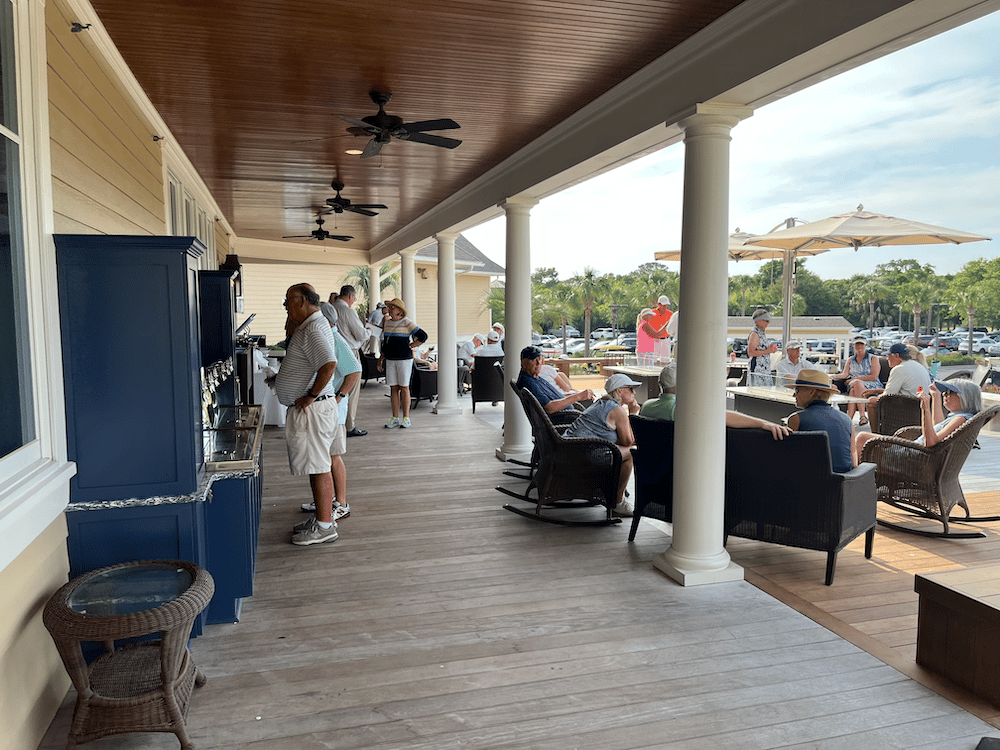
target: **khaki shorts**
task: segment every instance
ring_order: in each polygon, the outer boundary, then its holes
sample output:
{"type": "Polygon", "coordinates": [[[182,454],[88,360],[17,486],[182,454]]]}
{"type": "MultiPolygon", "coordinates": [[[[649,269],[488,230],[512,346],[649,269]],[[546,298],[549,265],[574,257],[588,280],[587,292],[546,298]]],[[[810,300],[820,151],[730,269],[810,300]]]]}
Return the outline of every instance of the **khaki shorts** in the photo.
{"type": "Polygon", "coordinates": [[[345,424],[339,424],[336,428],[328,452],[330,456],[340,456],[346,454],[347,443],[346,436],[347,431],[345,424]]]}
{"type": "Polygon", "coordinates": [[[287,409],[285,429],[290,471],[295,476],[322,474],[330,471],[330,457],[338,426],[343,430],[343,425],[338,425],[338,407],[336,399],[330,398],[309,405],[306,409],[299,411],[294,406],[287,409]]]}

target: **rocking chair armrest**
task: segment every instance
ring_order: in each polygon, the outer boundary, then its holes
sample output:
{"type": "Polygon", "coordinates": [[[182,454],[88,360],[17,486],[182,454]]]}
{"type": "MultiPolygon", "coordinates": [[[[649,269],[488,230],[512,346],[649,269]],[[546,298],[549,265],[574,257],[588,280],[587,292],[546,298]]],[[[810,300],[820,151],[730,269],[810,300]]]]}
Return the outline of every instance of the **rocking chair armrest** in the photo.
{"type": "Polygon", "coordinates": [[[928,457],[936,453],[937,446],[929,447],[917,444],[913,441],[893,436],[880,436],[869,441],[865,444],[859,457],[859,462],[869,462],[878,464],[882,454],[894,447],[900,448],[907,452],[928,457]]]}
{"type": "Polygon", "coordinates": [[[897,437],[909,440],[914,440],[922,434],[922,428],[916,426],[902,427],[894,433],[893,437],[897,437]]]}

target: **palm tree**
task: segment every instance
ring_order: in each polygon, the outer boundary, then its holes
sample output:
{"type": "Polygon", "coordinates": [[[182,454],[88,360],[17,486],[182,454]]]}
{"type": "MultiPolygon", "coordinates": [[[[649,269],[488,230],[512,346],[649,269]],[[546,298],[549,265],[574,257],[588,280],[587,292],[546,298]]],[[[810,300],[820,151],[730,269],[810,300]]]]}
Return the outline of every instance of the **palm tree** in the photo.
{"type": "Polygon", "coordinates": [[[374,298],[370,292],[370,267],[366,265],[358,265],[349,269],[346,278],[346,283],[353,285],[359,293],[363,291],[366,301],[365,317],[371,310],[372,304],[378,301],[384,291],[390,287],[397,290],[399,282],[399,273],[390,273],[393,267],[393,262],[386,262],[380,267],[379,272],[381,279],[378,291],[374,298]]]}
{"type": "Polygon", "coordinates": [[[867,303],[869,310],[867,329],[870,331],[874,329],[875,307],[876,302],[886,299],[887,295],[887,291],[885,285],[873,276],[868,278],[857,287],[851,300],[852,305],[861,305],[867,303]]]}
{"type": "Polygon", "coordinates": [[[603,278],[597,275],[596,270],[591,267],[586,267],[582,275],[577,276],[572,280],[574,290],[573,295],[577,303],[582,307],[584,314],[584,323],[585,357],[590,357],[590,338],[591,316],[593,308],[604,289],[605,284],[603,278]]]}

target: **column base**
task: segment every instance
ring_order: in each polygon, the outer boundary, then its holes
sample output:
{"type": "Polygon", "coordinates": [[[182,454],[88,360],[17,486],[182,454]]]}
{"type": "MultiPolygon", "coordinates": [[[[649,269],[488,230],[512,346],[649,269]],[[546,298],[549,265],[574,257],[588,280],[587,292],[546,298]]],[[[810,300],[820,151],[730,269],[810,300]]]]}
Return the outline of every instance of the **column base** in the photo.
{"type": "Polygon", "coordinates": [[[434,414],[445,415],[457,415],[463,413],[463,409],[457,404],[451,405],[447,404],[443,405],[437,404],[430,412],[434,414]]]}
{"type": "Polygon", "coordinates": [[[668,548],[665,552],[653,558],[653,566],[683,586],[689,586],[736,581],[744,581],[744,571],[742,567],[731,561],[726,551],[717,561],[719,567],[713,567],[710,560],[686,558],[674,552],[672,548],[668,548]]]}
{"type": "Polygon", "coordinates": [[[533,450],[533,445],[529,444],[525,446],[509,446],[505,445],[496,449],[495,454],[496,458],[505,462],[510,459],[514,459],[524,461],[530,461],[533,450]]]}

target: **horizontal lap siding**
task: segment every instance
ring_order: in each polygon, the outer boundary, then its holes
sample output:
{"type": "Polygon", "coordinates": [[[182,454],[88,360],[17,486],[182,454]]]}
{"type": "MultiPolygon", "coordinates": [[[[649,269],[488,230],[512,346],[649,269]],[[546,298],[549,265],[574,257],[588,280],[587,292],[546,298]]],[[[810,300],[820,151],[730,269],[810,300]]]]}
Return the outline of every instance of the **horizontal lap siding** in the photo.
{"type": "Polygon", "coordinates": [[[59,233],[166,234],[162,163],[159,146],[152,141],[152,130],[135,105],[113,81],[86,44],[86,34],[73,34],[69,29],[73,19],[59,3],[49,3],[46,10],[48,70],[55,231],[59,233]]]}

